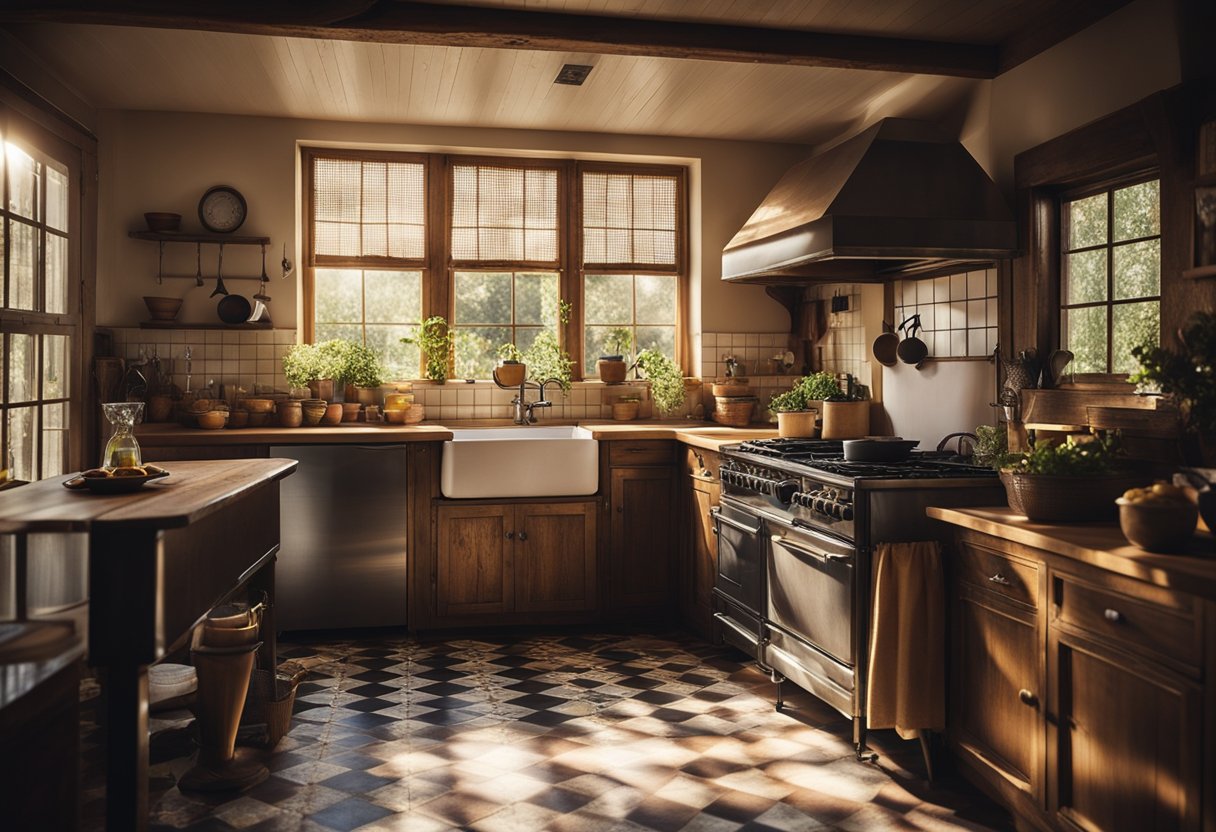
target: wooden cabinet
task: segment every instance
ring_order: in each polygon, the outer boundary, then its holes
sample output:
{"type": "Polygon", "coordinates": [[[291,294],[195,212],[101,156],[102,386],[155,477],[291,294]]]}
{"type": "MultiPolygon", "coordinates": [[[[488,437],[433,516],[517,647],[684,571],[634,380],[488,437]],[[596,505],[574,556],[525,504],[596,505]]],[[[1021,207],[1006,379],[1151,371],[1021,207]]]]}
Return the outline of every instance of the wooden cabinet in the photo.
{"type": "Polygon", "coordinates": [[[1033,826],[1060,830],[1195,830],[1216,828],[1211,802],[1216,754],[1209,746],[1216,694],[1203,684],[1212,671],[1212,603],[1183,592],[1110,573],[1067,557],[975,531],[959,530],[949,557],[952,597],[948,741],[964,772],[1033,826]]]}
{"type": "Polygon", "coordinates": [[[547,503],[517,503],[439,504],[437,512],[438,530],[437,559],[435,566],[435,624],[442,626],[479,623],[527,623],[519,619],[536,613],[565,613],[591,611],[596,608],[596,501],[547,503]]]}
{"type": "Polygon", "coordinates": [[[712,594],[717,567],[717,547],[710,511],[719,504],[721,489],[719,477],[720,456],[714,452],[687,446],[683,455],[681,494],[682,528],[685,535],[680,548],[681,558],[677,572],[679,609],[683,623],[694,633],[708,640],[712,638],[713,607],[712,594]]]}
{"type": "Polygon", "coordinates": [[[601,465],[601,481],[606,473],[610,515],[606,570],[608,587],[607,616],[617,620],[635,620],[640,617],[672,617],[676,609],[675,574],[679,541],[673,465],[674,444],[666,439],[621,442],[608,442],[607,465],[601,465]]]}

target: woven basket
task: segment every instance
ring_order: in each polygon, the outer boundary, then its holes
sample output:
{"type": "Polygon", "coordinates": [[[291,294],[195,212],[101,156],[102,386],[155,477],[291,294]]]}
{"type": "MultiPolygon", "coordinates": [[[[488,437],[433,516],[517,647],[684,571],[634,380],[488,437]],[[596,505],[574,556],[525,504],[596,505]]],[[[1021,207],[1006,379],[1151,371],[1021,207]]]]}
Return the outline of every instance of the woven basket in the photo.
{"type": "Polygon", "coordinates": [[[1096,476],[1091,477],[1057,476],[1001,472],[1000,478],[1005,487],[1010,508],[1035,522],[1080,522],[1110,519],[1117,514],[1116,499],[1126,490],[1143,484],[1144,477],[1133,475],[1096,476]]]}
{"type": "Polygon", "coordinates": [[[263,748],[272,749],[290,729],[295,696],[300,682],[304,675],[302,671],[290,676],[273,674],[269,671],[256,669],[253,674],[246,701],[242,722],[246,724],[266,726],[263,748]]]}
{"type": "Polygon", "coordinates": [[[726,398],[716,398],[714,420],[727,426],[744,427],[750,423],[753,410],[757,402],[756,397],[730,397],[726,398]]]}

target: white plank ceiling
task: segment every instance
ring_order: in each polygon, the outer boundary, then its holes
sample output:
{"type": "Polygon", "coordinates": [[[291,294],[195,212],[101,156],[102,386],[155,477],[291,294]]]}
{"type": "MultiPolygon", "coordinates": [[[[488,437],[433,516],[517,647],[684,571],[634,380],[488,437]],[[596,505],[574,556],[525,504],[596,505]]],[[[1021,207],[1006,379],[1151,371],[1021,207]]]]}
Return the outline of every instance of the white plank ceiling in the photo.
{"type": "MultiPolygon", "coordinates": [[[[357,121],[659,135],[819,144],[883,115],[947,119],[961,108],[977,81],[858,70],[515,50],[384,44],[207,32],[56,23],[12,25],[7,30],[50,70],[94,108],[219,113],[357,121]],[[582,88],[552,84],[563,63],[589,63],[595,67],[582,88]]],[[[593,0],[568,0],[592,10],[593,0]]],[[[725,10],[748,3],[716,2],[725,10]]]]}

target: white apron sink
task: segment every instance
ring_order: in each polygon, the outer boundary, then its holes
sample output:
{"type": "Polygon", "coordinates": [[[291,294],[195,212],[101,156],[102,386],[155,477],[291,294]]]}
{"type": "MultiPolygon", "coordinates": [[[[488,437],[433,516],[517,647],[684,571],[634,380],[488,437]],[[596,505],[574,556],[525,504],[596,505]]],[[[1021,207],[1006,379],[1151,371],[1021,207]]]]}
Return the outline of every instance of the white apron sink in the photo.
{"type": "Polygon", "coordinates": [[[591,495],[598,490],[598,443],[585,428],[520,426],[500,429],[454,429],[452,440],[444,442],[441,467],[441,493],[448,498],[501,498],[591,495]]]}

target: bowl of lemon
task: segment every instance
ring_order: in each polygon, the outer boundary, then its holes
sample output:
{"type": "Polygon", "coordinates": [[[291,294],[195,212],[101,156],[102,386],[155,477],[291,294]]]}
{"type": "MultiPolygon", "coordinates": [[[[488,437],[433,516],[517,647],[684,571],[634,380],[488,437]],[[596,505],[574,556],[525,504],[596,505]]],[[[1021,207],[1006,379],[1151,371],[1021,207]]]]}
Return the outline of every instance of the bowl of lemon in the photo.
{"type": "Polygon", "coordinates": [[[1147,551],[1159,553],[1174,553],[1183,550],[1194,534],[1197,526],[1198,508],[1188,497],[1184,489],[1163,481],[1145,487],[1129,489],[1116,501],[1119,507],[1120,525],[1124,535],[1132,544],[1147,551]]]}

